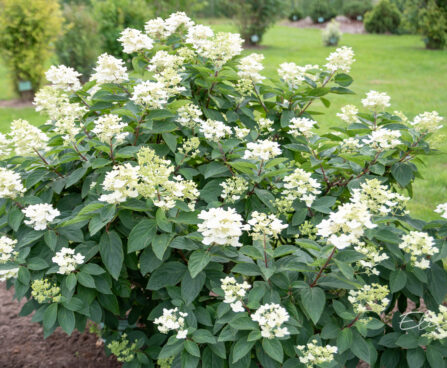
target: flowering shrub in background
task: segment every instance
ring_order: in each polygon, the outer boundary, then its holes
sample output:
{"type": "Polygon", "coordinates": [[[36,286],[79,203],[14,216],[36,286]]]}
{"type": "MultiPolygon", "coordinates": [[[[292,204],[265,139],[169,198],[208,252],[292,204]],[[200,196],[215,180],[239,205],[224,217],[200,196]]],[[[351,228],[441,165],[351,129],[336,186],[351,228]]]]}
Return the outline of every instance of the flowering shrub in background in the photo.
{"type": "Polygon", "coordinates": [[[339,42],[342,35],[342,33],[340,29],[340,24],[336,21],[333,18],[322,31],[322,36],[323,44],[326,46],[337,46],[339,42]]]}
{"type": "Polygon", "coordinates": [[[318,134],[318,123],[325,117],[312,109],[317,102],[329,108],[331,94],[352,95],[350,71],[355,55],[349,47],[339,48],[321,65],[281,64],[278,79],[268,80],[262,76],[262,56],[254,54],[243,57],[239,34],[215,33],[206,26],[194,24],[184,13],[178,13],[146,22],[145,30],[124,30],[120,38],[125,51],[133,53],[133,70],[128,70],[121,60],[106,54],[100,56],[90,82],[80,85],[77,72],[64,66],[52,67],[46,76],[51,83],[36,95],[36,108],[47,113],[50,121],[38,129],[23,121],[14,121],[10,133],[0,137],[2,159],[0,171],[0,279],[14,285],[16,298],[28,298],[21,315],[34,313],[33,320],[42,324],[47,337],[59,326],[70,335],[75,328],[82,331],[89,320],[97,323],[106,346],[127,367],[338,367],[355,367],[360,359],[376,367],[444,366],[447,313],[441,305],[447,293],[447,275],[440,260],[447,255],[447,204],[440,204],[436,210],[443,219],[429,223],[411,218],[406,208],[421,156],[433,153],[428,140],[439,129],[442,119],[436,112],[426,112],[412,119],[387,111],[391,100],[384,92],[370,91],[359,106],[347,105],[337,114],[341,120],[329,133],[318,134]],[[401,323],[407,308],[423,308],[410,327],[401,323]]]}

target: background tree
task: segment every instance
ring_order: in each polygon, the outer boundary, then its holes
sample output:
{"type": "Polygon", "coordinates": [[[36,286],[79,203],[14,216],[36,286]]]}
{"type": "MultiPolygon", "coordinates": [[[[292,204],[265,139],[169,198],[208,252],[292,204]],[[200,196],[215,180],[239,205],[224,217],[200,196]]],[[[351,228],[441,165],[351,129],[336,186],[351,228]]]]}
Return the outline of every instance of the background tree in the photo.
{"type": "Polygon", "coordinates": [[[98,33],[98,26],[96,21],[92,14],[91,9],[88,5],[65,4],[63,8],[64,21],[63,34],[56,43],[56,52],[60,63],[74,68],[86,77],[91,74],[92,69],[99,54],[102,46],[100,36],[98,33]]]}
{"type": "Polygon", "coordinates": [[[234,18],[241,36],[247,45],[256,45],[262,42],[262,39],[267,29],[283,16],[285,15],[286,6],[290,3],[285,0],[225,0],[226,4],[228,8],[234,16],[234,18]]]}
{"type": "Polygon", "coordinates": [[[46,65],[51,54],[53,43],[60,34],[62,18],[58,0],[0,0],[0,47],[4,59],[7,63],[13,75],[14,86],[17,92],[21,94],[22,98],[32,98],[33,94],[40,86],[46,65]]]}

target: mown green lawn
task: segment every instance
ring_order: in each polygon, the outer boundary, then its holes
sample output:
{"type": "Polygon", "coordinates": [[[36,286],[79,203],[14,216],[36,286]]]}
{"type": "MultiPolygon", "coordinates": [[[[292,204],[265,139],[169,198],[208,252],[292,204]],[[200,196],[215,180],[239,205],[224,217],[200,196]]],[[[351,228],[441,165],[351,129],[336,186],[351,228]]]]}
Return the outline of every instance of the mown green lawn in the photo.
{"type": "MultiPolygon", "coordinates": [[[[326,115],[316,117],[323,129],[342,123],[335,115],[342,106],[349,103],[359,105],[366,92],[372,89],[388,93],[391,97],[392,109],[404,111],[410,118],[420,112],[436,110],[446,118],[445,127],[441,132],[447,136],[447,51],[429,51],[424,49],[423,43],[419,36],[356,35],[344,34],[340,45],[350,46],[355,50],[357,62],[353,65],[351,74],[355,81],[351,88],[358,94],[347,96],[332,96],[332,106],[328,109],[318,105],[314,110],[326,111],[326,115]]],[[[323,64],[328,54],[336,48],[323,48],[321,40],[321,31],[317,29],[300,29],[278,25],[270,30],[265,37],[262,48],[250,51],[261,52],[265,55],[265,75],[275,78],[278,65],[285,61],[292,61],[298,64],[323,64]]],[[[424,178],[417,181],[414,189],[415,195],[410,208],[416,216],[426,218],[437,218],[432,209],[439,203],[447,201],[447,155],[441,154],[426,160],[427,166],[421,169],[424,178]]],[[[17,118],[24,118],[33,123],[41,123],[46,119],[29,109],[18,110],[10,109],[0,109],[0,131],[6,131],[10,121],[17,118]]],[[[5,88],[0,89],[0,99],[13,97],[9,83],[5,78],[6,69],[0,65],[0,81],[5,88]]],[[[219,21],[209,21],[216,31],[236,31],[230,23],[219,21]]],[[[447,152],[447,138],[440,140],[439,148],[443,152],[447,152]]]]}

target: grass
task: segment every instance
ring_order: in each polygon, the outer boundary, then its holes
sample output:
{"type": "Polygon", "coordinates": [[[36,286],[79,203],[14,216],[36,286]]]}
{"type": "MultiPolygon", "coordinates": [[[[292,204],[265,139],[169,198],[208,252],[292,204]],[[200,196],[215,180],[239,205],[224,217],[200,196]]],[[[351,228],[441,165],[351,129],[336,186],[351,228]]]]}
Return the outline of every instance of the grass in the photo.
{"type": "MultiPolygon", "coordinates": [[[[332,106],[327,110],[322,106],[318,106],[313,110],[321,110],[328,113],[316,118],[324,130],[341,123],[336,114],[342,105],[349,104],[359,105],[366,92],[372,89],[388,93],[391,97],[392,109],[404,111],[410,118],[421,112],[436,110],[447,119],[447,51],[432,51],[426,50],[420,36],[358,35],[344,34],[340,45],[350,46],[355,50],[357,62],[353,65],[351,74],[355,81],[351,88],[358,94],[347,96],[331,96],[332,106]]],[[[317,29],[300,29],[277,25],[266,33],[262,48],[253,51],[265,54],[265,76],[276,78],[277,66],[285,61],[292,61],[298,64],[323,64],[327,56],[334,48],[322,47],[321,31],[317,29]]],[[[442,154],[425,159],[427,167],[420,167],[424,179],[418,179],[414,187],[414,198],[411,202],[410,209],[415,216],[426,219],[437,218],[433,211],[436,204],[447,201],[447,155],[442,154]]],[[[45,119],[30,109],[15,110],[11,109],[0,109],[0,131],[6,131],[11,119],[24,118],[34,123],[42,123],[45,119]]],[[[216,31],[235,31],[234,27],[226,21],[207,20],[216,31]]],[[[0,99],[13,97],[12,88],[6,88],[0,94],[0,99]]],[[[0,80],[5,81],[5,68],[0,65],[0,80]]],[[[447,144],[440,143],[440,151],[447,151],[447,144]]],[[[440,132],[447,135],[447,127],[440,132]]]]}

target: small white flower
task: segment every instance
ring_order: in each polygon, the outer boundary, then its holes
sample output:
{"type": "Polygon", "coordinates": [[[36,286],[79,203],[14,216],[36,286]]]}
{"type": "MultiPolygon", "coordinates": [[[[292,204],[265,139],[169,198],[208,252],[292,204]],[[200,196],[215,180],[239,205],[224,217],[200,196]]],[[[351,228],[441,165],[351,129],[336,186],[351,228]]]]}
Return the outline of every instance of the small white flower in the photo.
{"type": "Polygon", "coordinates": [[[0,168],[0,198],[9,198],[14,199],[21,195],[21,194],[25,192],[25,188],[23,186],[20,175],[12,170],[4,168],[0,168]]]}
{"type": "Polygon", "coordinates": [[[121,32],[121,37],[117,40],[122,43],[124,52],[129,54],[143,50],[149,50],[153,48],[153,40],[149,37],[138,30],[130,28],[127,28],[121,32]]]}
{"type": "Polygon", "coordinates": [[[251,227],[251,231],[250,233],[254,239],[264,239],[265,236],[270,237],[277,238],[282,231],[288,227],[288,225],[282,223],[282,221],[272,214],[269,215],[255,211],[251,215],[251,219],[247,222],[251,227]]]}
{"type": "Polygon", "coordinates": [[[45,74],[47,79],[55,88],[60,89],[67,92],[76,91],[81,88],[81,84],[79,80],[81,74],[76,71],[72,68],[64,65],[57,66],[51,66],[49,70],[45,74]]]}
{"type": "Polygon", "coordinates": [[[282,327],[282,324],[289,320],[289,314],[284,308],[277,304],[271,303],[273,304],[265,304],[259,307],[255,313],[251,315],[251,319],[259,324],[261,331],[261,335],[265,338],[271,339],[275,337],[283,337],[290,334],[286,327],[282,327]]]}
{"type": "Polygon", "coordinates": [[[209,119],[205,121],[202,121],[200,125],[200,131],[202,132],[206,139],[217,143],[222,139],[232,134],[232,129],[223,122],[209,119]]]}
{"type": "Polygon", "coordinates": [[[447,203],[442,203],[444,204],[439,204],[435,210],[435,212],[440,214],[443,218],[447,219],[447,203]]]}
{"type": "Polygon", "coordinates": [[[447,307],[443,305],[439,305],[439,312],[438,314],[434,312],[429,310],[425,313],[424,317],[424,321],[428,324],[428,332],[422,335],[432,340],[443,340],[447,338],[447,307]]]}
{"type": "Polygon", "coordinates": [[[0,282],[3,282],[8,280],[9,279],[13,278],[17,278],[18,274],[19,268],[12,268],[14,269],[0,270],[0,282]]]}
{"type": "Polygon", "coordinates": [[[113,170],[107,173],[102,186],[104,190],[113,193],[107,194],[103,194],[99,199],[99,201],[115,204],[123,202],[127,200],[127,198],[136,198],[139,194],[137,189],[139,180],[139,166],[132,166],[129,162],[123,165],[114,166],[113,170]]]}
{"type": "Polygon", "coordinates": [[[67,275],[71,273],[76,270],[76,266],[84,263],[85,257],[79,253],[74,253],[76,252],[72,249],[64,247],[52,258],[52,262],[56,263],[59,267],[58,273],[67,275]]]}
{"type": "Polygon", "coordinates": [[[290,63],[287,62],[280,64],[278,71],[277,71],[280,78],[284,80],[284,82],[288,84],[289,88],[294,89],[298,88],[306,78],[312,80],[316,80],[316,75],[309,72],[311,70],[319,70],[319,65],[311,65],[299,66],[294,63],[290,62],[290,63]]]}
{"type": "Polygon", "coordinates": [[[387,297],[389,295],[390,291],[387,285],[382,285],[375,283],[370,284],[372,285],[364,285],[361,289],[357,290],[350,290],[348,298],[349,302],[353,305],[354,312],[358,314],[368,312],[366,311],[371,311],[379,315],[385,310],[388,305],[390,301],[387,297]]]}
{"type": "Polygon", "coordinates": [[[241,59],[238,66],[238,74],[241,79],[248,79],[255,83],[259,83],[266,78],[258,73],[264,69],[262,62],[265,55],[253,53],[241,59]]]}
{"type": "Polygon", "coordinates": [[[179,312],[178,308],[169,309],[163,308],[163,315],[159,317],[154,320],[154,324],[158,325],[158,329],[161,333],[166,334],[170,331],[177,331],[176,335],[177,339],[185,339],[188,331],[184,328],[185,326],[185,319],[188,315],[187,313],[179,312]]]}
{"type": "Polygon", "coordinates": [[[51,204],[36,204],[34,205],[30,205],[24,208],[22,211],[28,219],[23,222],[28,225],[34,228],[35,231],[44,230],[47,228],[47,224],[52,222],[55,218],[59,216],[60,214],[59,210],[55,209],[51,204]]]}
{"type": "Polygon", "coordinates": [[[355,62],[353,49],[349,47],[344,46],[340,48],[337,48],[335,52],[331,53],[326,60],[329,62],[325,65],[328,70],[334,73],[339,72],[347,73],[350,71],[352,63],[355,62]]]}
{"type": "Polygon", "coordinates": [[[289,133],[295,137],[297,137],[301,135],[307,138],[311,137],[313,135],[312,130],[313,128],[317,123],[313,120],[306,118],[305,118],[296,117],[291,119],[291,123],[288,128],[290,128],[289,133]]]}
{"type": "Polygon", "coordinates": [[[337,116],[341,119],[348,124],[350,124],[358,121],[357,113],[359,112],[356,106],[352,105],[346,105],[341,108],[341,113],[337,113],[337,116]]]}
{"type": "Polygon", "coordinates": [[[146,108],[155,109],[162,109],[167,102],[170,96],[167,89],[165,84],[161,82],[144,81],[136,85],[133,92],[131,99],[133,101],[137,104],[142,106],[146,108]]]}
{"type": "Polygon", "coordinates": [[[390,98],[386,93],[382,93],[372,90],[366,94],[366,98],[361,100],[364,107],[377,112],[383,111],[385,108],[390,106],[390,98]]]}
{"type": "Polygon", "coordinates": [[[49,138],[46,134],[36,127],[28,123],[28,121],[19,119],[12,122],[11,125],[11,131],[9,134],[14,145],[14,148],[17,155],[26,156],[31,154],[35,154],[35,151],[39,151],[41,150],[45,151],[49,149],[47,145],[49,138]]]}
{"type": "Polygon", "coordinates": [[[317,345],[317,340],[313,340],[313,341],[304,345],[296,346],[300,353],[299,359],[301,363],[306,365],[306,368],[312,368],[323,365],[323,364],[332,362],[334,359],[334,354],[337,354],[338,348],[330,345],[320,346],[317,345]]]}
{"type": "Polygon", "coordinates": [[[403,236],[402,241],[399,245],[399,248],[403,250],[406,253],[410,254],[410,259],[412,264],[416,267],[423,269],[429,268],[430,262],[425,257],[432,256],[440,251],[435,245],[434,238],[423,232],[411,231],[410,233],[403,236]]]}
{"type": "Polygon", "coordinates": [[[204,221],[198,225],[198,230],[203,236],[202,244],[209,245],[215,244],[218,245],[229,245],[235,247],[240,247],[243,245],[239,242],[239,238],[244,230],[248,230],[248,226],[242,223],[242,217],[234,209],[230,208],[227,211],[222,208],[212,208],[206,211],[204,209],[198,216],[198,218],[204,221]]]}
{"type": "Polygon", "coordinates": [[[244,312],[244,308],[242,302],[243,298],[245,297],[246,293],[251,287],[248,283],[244,281],[243,283],[238,283],[234,277],[227,276],[227,277],[221,280],[221,287],[225,294],[224,303],[230,304],[231,307],[234,312],[244,312]]]}
{"type": "Polygon", "coordinates": [[[363,140],[363,143],[370,145],[373,148],[381,151],[386,150],[390,150],[396,147],[402,143],[399,139],[401,135],[400,131],[396,130],[391,130],[384,128],[379,128],[379,129],[372,131],[370,135],[367,136],[367,138],[363,140]]]}
{"type": "Polygon", "coordinates": [[[91,77],[92,80],[96,80],[98,85],[109,83],[114,83],[118,84],[128,80],[127,70],[123,61],[105,53],[98,57],[97,65],[95,69],[95,73],[91,77]]]}
{"type": "Polygon", "coordinates": [[[17,240],[13,239],[10,238],[4,235],[0,237],[0,264],[5,263],[11,260],[13,257],[15,253],[15,247],[17,243],[17,240]]]}
{"type": "Polygon", "coordinates": [[[431,133],[442,128],[444,126],[440,124],[443,120],[443,116],[442,118],[437,111],[430,112],[425,112],[416,116],[411,124],[416,131],[423,133],[431,133]]]}
{"type": "Polygon", "coordinates": [[[113,140],[117,144],[121,144],[129,133],[122,131],[127,127],[127,123],[124,123],[118,115],[112,114],[107,114],[99,117],[95,122],[95,126],[92,132],[97,135],[100,141],[107,144],[111,144],[113,140]]]}
{"type": "Polygon", "coordinates": [[[267,140],[259,140],[256,142],[251,142],[247,144],[247,149],[244,154],[243,158],[247,160],[267,161],[281,154],[282,152],[278,143],[273,141],[267,140]]]}

